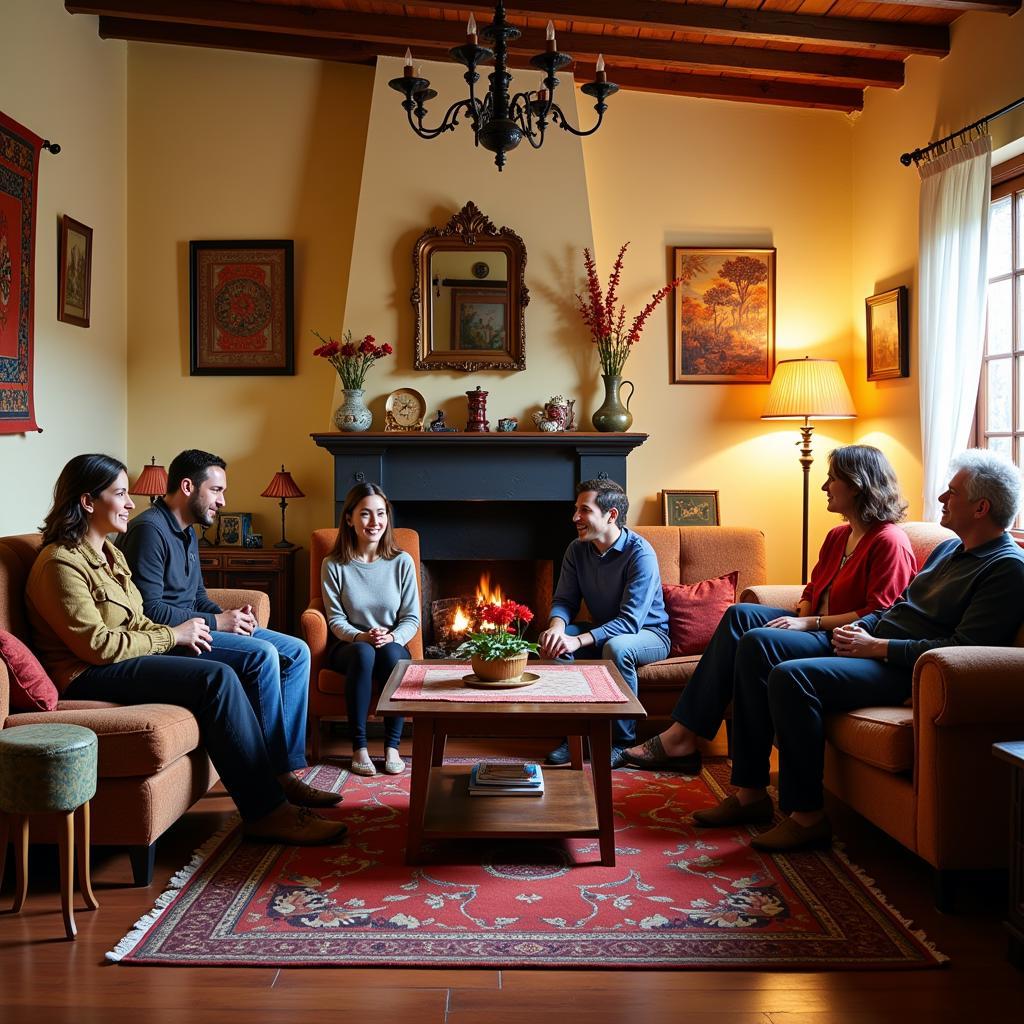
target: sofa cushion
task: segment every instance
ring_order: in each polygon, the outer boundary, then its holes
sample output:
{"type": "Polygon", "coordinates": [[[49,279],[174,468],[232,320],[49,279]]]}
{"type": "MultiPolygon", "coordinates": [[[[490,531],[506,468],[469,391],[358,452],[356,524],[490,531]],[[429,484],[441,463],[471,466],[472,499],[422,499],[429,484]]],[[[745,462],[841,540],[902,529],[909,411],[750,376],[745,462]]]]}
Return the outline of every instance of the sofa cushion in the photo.
{"type": "Polygon", "coordinates": [[[6,663],[10,678],[10,691],[9,700],[12,711],[51,711],[56,707],[59,697],[56,687],[32,651],[15,635],[0,628],[0,658],[6,663]]]}
{"type": "Polygon", "coordinates": [[[896,707],[870,707],[828,716],[826,723],[826,738],[841,752],[870,765],[892,773],[912,772],[914,756],[913,709],[901,706],[896,707]]]}
{"type": "Polygon", "coordinates": [[[705,649],[727,608],[735,601],[738,569],[718,577],[691,584],[663,585],[663,594],[669,618],[669,630],[671,642],[670,658],[699,654],[705,649]]]}
{"type": "Polygon", "coordinates": [[[646,689],[659,689],[666,688],[679,692],[692,676],[700,659],[699,655],[672,657],[642,666],[638,670],[638,678],[646,689]]]}
{"type": "Polygon", "coordinates": [[[98,773],[100,778],[142,776],[156,773],[198,747],[200,742],[198,722],[191,712],[181,706],[160,704],[125,706],[89,701],[60,701],[55,710],[47,713],[29,712],[9,716],[4,723],[5,728],[15,728],[24,725],[61,722],[84,726],[94,731],[99,738],[98,773]]]}

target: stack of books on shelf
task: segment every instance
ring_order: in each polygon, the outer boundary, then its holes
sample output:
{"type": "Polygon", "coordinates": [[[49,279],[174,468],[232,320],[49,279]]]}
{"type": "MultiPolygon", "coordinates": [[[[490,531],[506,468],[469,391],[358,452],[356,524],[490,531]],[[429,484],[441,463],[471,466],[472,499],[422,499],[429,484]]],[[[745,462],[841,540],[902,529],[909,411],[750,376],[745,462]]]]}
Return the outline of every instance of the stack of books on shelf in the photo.
{"type": "Polygon", "coordinates": [[[537,763],[504,763],[480,762],[473,767],[470,774],[469,791],[471,795],[500,796],[542,796],[544,791],[544,783],[541,768],[537,763]]]}

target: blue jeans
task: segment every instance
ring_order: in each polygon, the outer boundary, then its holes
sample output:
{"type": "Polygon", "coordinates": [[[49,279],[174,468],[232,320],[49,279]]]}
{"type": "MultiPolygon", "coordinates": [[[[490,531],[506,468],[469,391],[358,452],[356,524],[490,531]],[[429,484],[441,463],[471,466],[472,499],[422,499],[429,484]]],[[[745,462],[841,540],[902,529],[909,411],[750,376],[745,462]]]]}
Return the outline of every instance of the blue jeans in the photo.
{"type": "Polygon", "coordinates": [[[873,659],[834,657],[827,646],[823,651],[823,633],[757,628],[747,632],[738,645],[733,706],[733,785],[760,789],[769,782],[769,761],[773,740],[777,741],[780,767],[779,806],[785,812],[818,810],[823,806],[824,726],[825,714],[878,705],[898,706],[911,694],[912,670],[873,659]]]}
{"type": "Polygon", "coordinates": [[[258,627],[252,636],[217,631],[212,633],[212,651],[200,654],[200,660],[220,662],[231,667],[239,678],[259,723],[272,764],[278,774],[305,767],[306,722],[310,673],[310,654],[307,645],[301,639],[258,627]]]}
{"type": "MultiPolygon", "coordinates": [[[[669,641],[651,630],[642,629],[636,634],[621,634],[609,638],[599,650],[595,645],[587,645],[572,654],[562,656],[559,660],[589,660],[604,659],[612,661],[626,683],[635,694],[638,688],[637,669],[641,666],[669,657],[669,641]]],[[[630,747],[636,742],[636,727],[634,719],[616,719],[612,726],[612,746],[617,747],[630,747]]],[[[590,623],[567,624],[565,635],[578,636],[588,632],[593,628],[590,623]]]]}
{"type": "Polygon", "coordinates": [[[235,672],[227,665],[202,660],[193,656],[172,654],[142,656],[106,665],[90,667],[75,678],[61,696],[68,700],[101,700],[126,705],[160,703],[181,706],[192,712],[198,721],[201,741],[244,820],[258,820],[285,802],[285,796],[269,757],[259,725],[235,672]]]}
{"type": "MultiPolygon", "coordinates": [[[[345,675],[345,694],[353,751],[365,748],[367,744],[367,719],[369,715],[374,681],[381,687],[386,682],[398,661],[412,657],[409,651],[403,644],[391,643],[379,648],[365,642],[338,643],[329,654],[329,667],[345,675]]],[[[404,721],[401,716],[385,717],[385,747],[398,749],[404,721]]]]}

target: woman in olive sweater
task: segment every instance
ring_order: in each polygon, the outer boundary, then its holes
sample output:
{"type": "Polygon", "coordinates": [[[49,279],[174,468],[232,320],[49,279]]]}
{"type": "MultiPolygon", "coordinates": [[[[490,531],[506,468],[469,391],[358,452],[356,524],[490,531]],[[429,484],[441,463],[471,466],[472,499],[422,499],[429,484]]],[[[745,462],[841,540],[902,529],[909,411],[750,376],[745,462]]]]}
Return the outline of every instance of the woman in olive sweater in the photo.
{"type": "MultiPolygon", "coordinates": [[[[329,653],[330,667],[345,675],[345,693],[353,746],[352,773],[370,777],[377,772],[368,754],[366,728],[374,682],[384,684],[398,660],[411,658],[407,646],[420,624],[419,602],[415,565],[411,557],[394,544],[391,507],[387,497],[378,485],[366,483],[352,487],[345,499],[335,547],[321,565],[322,592],[329,629],[338,642],[329,653]]],[[[397,775],[406,767],[398,752],[404,718],[394,716],[386,719],[384,772],[397,775]]]]}

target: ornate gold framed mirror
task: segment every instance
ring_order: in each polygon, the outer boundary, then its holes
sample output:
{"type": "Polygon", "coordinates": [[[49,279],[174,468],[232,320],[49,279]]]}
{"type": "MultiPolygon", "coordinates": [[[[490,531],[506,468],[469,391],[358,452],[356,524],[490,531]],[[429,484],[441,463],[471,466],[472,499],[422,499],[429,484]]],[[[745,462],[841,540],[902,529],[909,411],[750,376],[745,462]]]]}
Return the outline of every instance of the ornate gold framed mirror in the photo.
{"type": "Polygon", "coordinates": [[[413,252],[414,280],[411,298],[415,313],[415,370],[525,370],[525,308],[530,298],[525,283],[526,249],[521,237],[507,227],[498,228],[470,201],[442,228],[429,228],[417,241],[413,252]]]}

